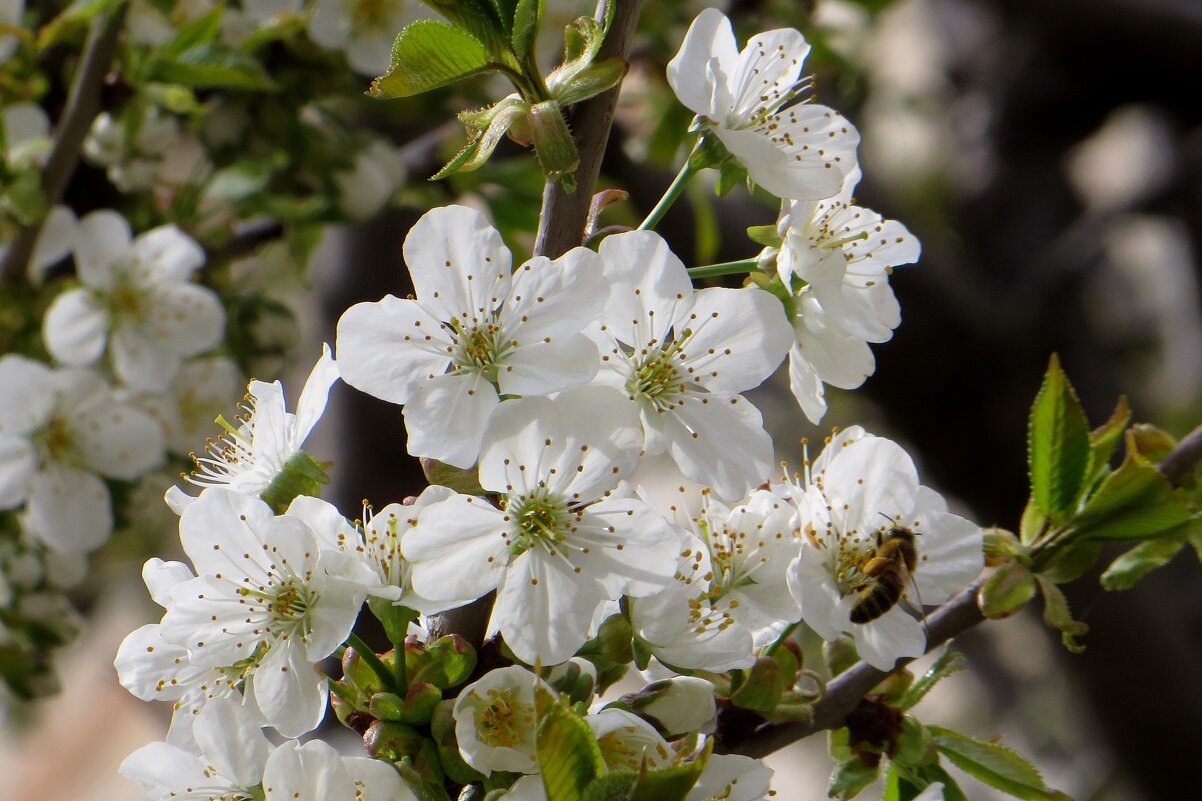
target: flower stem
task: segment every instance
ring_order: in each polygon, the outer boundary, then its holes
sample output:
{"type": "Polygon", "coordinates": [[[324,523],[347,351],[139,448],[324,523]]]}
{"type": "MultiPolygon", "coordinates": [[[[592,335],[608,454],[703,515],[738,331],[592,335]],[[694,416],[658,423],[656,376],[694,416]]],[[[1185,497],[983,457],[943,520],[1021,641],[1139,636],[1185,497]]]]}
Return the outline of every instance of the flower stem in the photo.
{"type": "Polygon", "coordinates": [[[394,686],[395,678],[393,671],[389,670],[372,648],[365,643],[358,635],[352,632],[348,638],[347,642],[372,669],[386,686],[392,689],[401,689],[394,686]]]}
{"type": "Polygon", "coordinates": [[[758,258],[750,258],[741,260],[696,267],[687,271],[692,279],[737,274],[747,274],[758,270],[758,258]]]}
{"type": "Polygon", "coordinates": [[[680,196],[693,176],[699,171],[694,165],[694,157],[700,146],[700,138],[697,144],[674,179],[657,204],[639,226],[637,230],[653,230],[680,196]]]}
{"type": "Polygon", "coordinates": [[[786,627],[779,637],[772,643],[763,649],[761,653],[762,656],[770,657],[783,645],[785,641],[789,639],[797,628],[799,624],[795,623],[786,627]]]}

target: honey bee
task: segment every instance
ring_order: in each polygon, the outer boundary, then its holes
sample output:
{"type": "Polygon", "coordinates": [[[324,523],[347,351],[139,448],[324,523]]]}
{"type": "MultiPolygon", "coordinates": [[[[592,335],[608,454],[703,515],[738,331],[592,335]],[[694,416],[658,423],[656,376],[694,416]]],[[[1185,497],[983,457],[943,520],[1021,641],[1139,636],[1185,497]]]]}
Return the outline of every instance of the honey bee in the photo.
{"type": "Polygon", "coordinates": [[[893,524],[888,530],[876,534],[877,545],[859,570],[866,580],[855,589],[856,599],[850,611],[851,623],[863,624],[879,618],[900,601],[917,563],[916,534],[912,529],[893,524]]]}

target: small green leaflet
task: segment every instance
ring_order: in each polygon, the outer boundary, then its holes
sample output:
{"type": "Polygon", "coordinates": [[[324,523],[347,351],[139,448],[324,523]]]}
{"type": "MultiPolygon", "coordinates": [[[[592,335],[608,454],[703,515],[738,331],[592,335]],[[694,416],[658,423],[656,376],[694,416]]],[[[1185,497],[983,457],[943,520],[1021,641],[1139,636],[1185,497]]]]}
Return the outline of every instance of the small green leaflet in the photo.
{"type": "Polygon", "coordinates": [[[391,68],[387,74],[374,80],[368,93],[372,96],[383,98],[397,98],[415,95],[493,69],[484,45],[474,36],[446,23],[435,20],[418,20],[402,29],[394,42],[391,68]]]}
{"type": "Polygon", "coordinates": [[[1087,419],[1076,394],[1060,366],[1057,355],[1053,355],[1030,414],[1028,438],[1028,459],[1033,499],[1038,507],[1056,523],[1064,522],[1072,512],[1083,485],[1090,456],[1090,432],[1087,419]]]}
{"type": "Polygon", "coordinates": [[[988,785],[1025,801],[1072,801],[1067,795],[1047,787],[1038,771],[1025,759],[1012,750],[991,742],[981,741],[942,727],[930,726],[929,730],[940,752],[962,770],[988,785]]]}

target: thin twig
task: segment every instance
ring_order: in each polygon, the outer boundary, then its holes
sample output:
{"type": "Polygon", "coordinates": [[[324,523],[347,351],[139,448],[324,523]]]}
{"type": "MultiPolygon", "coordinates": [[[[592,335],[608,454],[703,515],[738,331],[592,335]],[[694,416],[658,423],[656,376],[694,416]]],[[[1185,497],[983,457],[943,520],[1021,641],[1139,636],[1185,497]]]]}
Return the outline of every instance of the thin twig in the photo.
{"type": "MultiPolygon", "coordinates": [[[[812,719],[808,722],[768,725],[761,727],[745,738],[733,742],[719,733],[718,751],[757,757],[762,757],[818,732],[841,727],[860,700],[890,673],[861,662],[834,678],[827,686],[825,696],[814,704],[812,719]]],[[[927,617],[927,652],[986,620],[977,606],[977,596],[984,579],[978,579],[927,617]]],[[[1202,425],[1184,438],[1157,466],[1174,483],[1191,471],[1202,459],[1202,425]]],[[[899,669],[912,660],[900,660],[895,670],[899,669]]]]}
{"type": "MultiPolygon", "coordinates": [[[[574,137],[580,159],[576,172],[576,190],[569,193],[561,182],[548,180],[545,187],[535,250],[536,254],[556,258],[584,241],[588,213],[617,104],[620,85],[573,106],[571,116],[574,137]]],[[[629,51],[643,0],[601,0],[597,5],[596,20],[603,21],[607,3],[615,3],[615,13],[610,30],[598,53],[597,61],[615,57],[625,58],[629,51]]]]}
{"type": "MultiPolygon", "coordinates": [[[[42,185],[46,206],[50,209],[59,202],[78,163],[83,142],[100,108],[100,93],[104,78],[114,57],[127,6],[123,2],[115,11],[100,16],[92,23],[83,54],[62,115],[52,148],[42,172],[42,185]]],[[[16,283],[22,280],[42,226],[41,221],[21,229],[0,261],[0,283],[16,283]]]]}

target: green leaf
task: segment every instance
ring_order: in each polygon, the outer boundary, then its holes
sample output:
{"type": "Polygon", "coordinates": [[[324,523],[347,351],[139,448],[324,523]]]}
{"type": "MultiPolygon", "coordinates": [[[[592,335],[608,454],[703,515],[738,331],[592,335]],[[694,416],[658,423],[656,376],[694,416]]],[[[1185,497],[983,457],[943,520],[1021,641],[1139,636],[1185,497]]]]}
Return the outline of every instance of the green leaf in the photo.
{"type": "Polygon", "coordinates": [[[37,40],[38,50],[45,50],[70,38],[75,30],[80,30],[99,15],[108,13],[122,4],[123,0],[77,0],[68,6],[39,30],[37,40]]]}
{"type": "Polygon", "coordinates": [[[1113,591],[1129,589],[1150,572],[1168,563],[1185,545],[1189,537],[1185,531],[1173,535],[1141,542],[1116,559],[1109,565],[1100,578],[1101,585],[1107,590],[1113,591]]]}
{"type": "Polygon", "coordinates": [[[440,180],[458,172],[469,172],[479,168],[486,162],[511,126],[529,112],[528,104],[516,97],[510,97],[498,102],[490,111],[495,112],[488,116],[480,119],[485,125],[457,155],[434,175],[429,180],[440,180]]]}
{"type": "Polygon", "coordinates": [[[1138,454],[1133,439],[1129,433],[1127,454],[1121,466],[1105,478],[1072,523],[1074,536],[1090,539],[1144,539],[1166,533],[1188,521],[1192,515],[1180,490],[1174,490],[1167,478],[1138,454]]]}
{"type": "Polygon", "coordinates": [[[1057,585],[1045,577],[1036,575],[1038,583],[1044,599],[1044,621],[1048,626],[1061,631],[1064,647],[1075,654],[1085,650],[1077,641],[1077,637],[1084,636],[1089,627],[1084,623],[1073,619],[1067,599],[1057,585]]]}
{"type": "Polygon", "coordinates": [[[938,782],[943,784],[943,801],[969,801],[967,797],[952,776],[940,765],[936,764],[925,766],[920,772],[923,778],[928,784],[938,782]]]}
{"type": "Polygon", "coordinates": [[[533,52],[535,43],[541,24],[544,8],[544,0],[518,0],[514,11],[511,40],[513,51],[519,60],[526,60],[533,52]]]}
{"type": "Polygon", "coordinates": [[[827,794],[829,798],[851,799],[876,780],[879,773],[879,765],[866,766],[857,756],[839,764],[832,773],[828,783],[827,794]]]}
{"type": "Polygon", "coordinates": [[[398,33],[392,52],[392,63],[388,73],[374,80],[368,94],[375,97],[396,98],[412,96],[493,69],[485,47],[475,36],[442,22],[428,19],[413,22],[398,33]]]}
{"type": "Polygon", "coordinates": [[[991,742],[980,741],[942,727],[930,726],[929,730],[942,754],[962,770],[988,785],[1025,801],[1071,801],[1067,795],[1047,787],[1038,771],[1026,760],[1012,750],[991,742]]]}
{"type": "Polygon", "coordinates": [[[505,19],[495,4],[489,0],[421,0],[445,17],[461,32],[466,33],[483,45],[493,57],[503,59],[512,66],[517,66],[513,61],[509,46],[509,24],[512,20],[512,15],[505,19]]]}
{"type": "Polygon", "coordinates": [[[1053,355],[1042,385],[1037,395],[1030,415],[1028,438],[1028,461],[1033,497],[1040,510],[1057,522],[1065,522],[1073,509],[1083,485],[1090,454],[1090,445],[1088,421],[1075,392],[1061,368],[1057,356],[1053,355]]]}
{"type": "Polygon", "coordinates": [[[978,594],[978,604],[983,615],[990,619],[1000,619],[1013,615],[1029,602],[1035,596],[1036,586],[1034,577],[1024,565],[1014,562],[1002,566],[984,582],[978,594]]]}
{"type": "Polygon", "coordinates": [[[1079,577],[1095,563],[1100,549],[1100,543],[1092,541],[1079,541],[1058,547],[1047,559],[1042,561],[1038,570],[1039,574],[1056,583],[1066,583],[1079,577]]]}
{"type": "Polygon", "coordinates": [[[605,773],[605,764],[598,744],[587,723],[558,700],[555,695],[542,687],[536,687],[536,709],[539,721],[536,737],[536,755],[548,801],[583,801],[586,788],[605,773]]]}
{"type": "Polygon", "coordinates": [[[556,80],[548,79],[548,88],[554,98],[565,107],[597,95],[617,85],[625,75],[628,67],[627,62],[620,58],[612,58],[586,66],[568,80],[556,80]]]}
{"type": "Polygon", "coordinates": [[[1090,433],[1090,468],[1088,478],[1089,484],[1098,479],[1108,466],[1116,447],[1132,416],[1129,404],[1125,396],[1120,396],[1114,411],[1106,423],[1090,433]]]}
{"type": "Polygon", "coordinates": [[[1028,501],[1023,513],[1020,524],[1020,542],[1024,545],[1030,545],[1044,534],[1049,523],[1047,516],[1040,509],[1032,497],[1028,501]]]}
{"type": "Polygon", "coordinates": [[[176,58],[192,48],[201,45],[209,44],[217,39],[221,30],[221,22],[224,11],[224,6],[218,5],[202,16],[185,24],[178,32],[173,40],[159,49],[158,55],[167,58],[176,58]]]}
{"type": "Polygon", "coordinates": [[[912,683],[900,700],[897,706],[904,710],[910,709],[923,699],[941,680],[965,668],[965,662],[961,653],[952,648],[948,647],[924,674],[912,683]]]}
{"type": "Polygon", "coordinates": [[[179,84],[193,88],[242,90],[247,91],[274,91],[276,86],[261,64],[251,56],[240,50],[220,42],[213,42],[194,46],[174,57],[155,59],[150,65],[148,79],[179,84]]]}
{"type": "Polygon", "coordinates": [[[218,170],[210,177],[203,194],[206,199],[219,201],[230,202],[242,200],[258,193],[266,187],[271,176],[272,166],[263,160],[255,159],[245,159],[218,170]]]}

